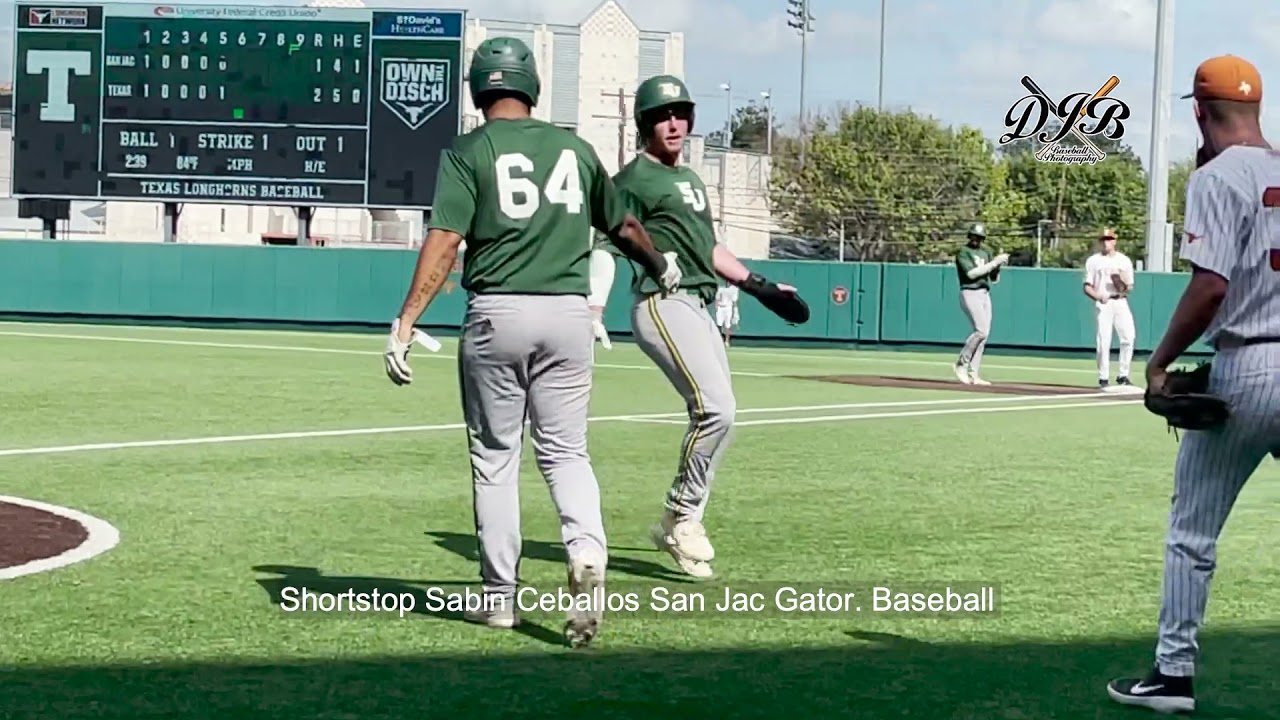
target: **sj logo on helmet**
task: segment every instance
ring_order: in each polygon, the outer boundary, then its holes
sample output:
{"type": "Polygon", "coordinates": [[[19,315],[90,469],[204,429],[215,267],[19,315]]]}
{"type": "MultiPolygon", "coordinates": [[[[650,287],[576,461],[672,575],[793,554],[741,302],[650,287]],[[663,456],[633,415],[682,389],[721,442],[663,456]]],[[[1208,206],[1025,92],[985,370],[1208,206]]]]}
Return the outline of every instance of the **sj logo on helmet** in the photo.
{"type": "Polygon", "coordinates": [[[448,105],[451,98],[451,62],[446,59],[423,59],[383,58],[381,66],[381,101],[387,107],[411,129],[419,128],[448,105]]]}
{"type": "Polygon", "coordinates": [[[677,98],[682,95],[680,86],[674,83],[664,82],[659,85],[659,89],[662,96],[670,98],[677,98]]]}

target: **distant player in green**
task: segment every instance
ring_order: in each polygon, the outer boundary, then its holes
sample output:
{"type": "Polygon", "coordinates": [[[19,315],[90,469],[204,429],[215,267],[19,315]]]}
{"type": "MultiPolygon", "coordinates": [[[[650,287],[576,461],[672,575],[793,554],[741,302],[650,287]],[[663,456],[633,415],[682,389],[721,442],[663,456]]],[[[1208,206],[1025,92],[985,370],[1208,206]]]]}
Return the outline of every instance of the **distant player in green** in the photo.
{"type": "MultiPolygon", "coordinates": [[[[598,486],[587,451],[588,406],[592,379],[592,331],[587,302],[591,227],[602,231],[663,287],[674,288],[680,282],[678,265],[655,251],[644,230],[627,211],[592,147],[573,133],[529,117],[541,89],[534,59],[526,44],[502,36],[484,41],[473,55],[469,76],[471,94],[487,123],[459,138],[442,154],[429,229],[410,288],[387,344],[384,366],[392,381],[403,386],[413,379],[407,361],[414,326],[446,280],[461,242],[466,241],[461,283],[469,295],[459,343],[459,379],[468,438],[485,604],[466,619],[507,629],[520,623],[514,602],[522,547],[518,477],[526,418],[530,421],[533,450],[560,516],[571,593],[594,593],[603,587],[607,553],[598,486]]],[[[571,610],[563,632],[574,647],[589,642],[598,632],[602,608],[571,610]]]]}
{"type": "Polygon", "coordinates": [[[637,344],[659,367],[686,402],[690,421],[678,458],[675,480],[666,495],[664,513],[651,532],[654,543],[672,556],[682,570],[696,577],[711,577],[714,551],[701,521],[716,470],[730,445],[736,405],[725,348],[708,306],[714,300],[718,286],[717,274],[762,300],[786,296],[795,305],[795,288],[777,285],[750,271],[723,245],[717,243],[704,182],[694,170],[680,163],[685,140],[694,125],[694,102],[685,84],[676,77],[663,75],[645,80],[636,91],[634,114],[645,149],[613,178],[630,209],[645,227],[659,252],[676,254],[682,277],[678,291],[670,294],[650,278],[637,274],[632,322],[637,344]]]}
{"type": "Polygon", "coordinates": [[[964,384],[991,385],[980,377],[980,367],[991,326],[992,312],[990,297],[990,284],[998,282],[1000,269],[1010,257],[1003,253],[994,257],[982,245],[986,237],[985,227],[979,222],[970,227],[967,236],[967,244],[958,251],[955,259],[960,289],[960,306],[971,324],[972,332],[968,337],[953,368],[958,379],[964,384]]]}

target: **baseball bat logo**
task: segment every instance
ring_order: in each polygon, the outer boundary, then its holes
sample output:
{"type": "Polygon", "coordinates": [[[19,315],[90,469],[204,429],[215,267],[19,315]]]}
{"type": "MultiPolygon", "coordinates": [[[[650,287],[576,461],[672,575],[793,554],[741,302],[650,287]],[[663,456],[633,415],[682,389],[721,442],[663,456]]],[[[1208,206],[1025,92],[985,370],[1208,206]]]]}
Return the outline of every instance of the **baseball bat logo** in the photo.
{"type": "Polygon", "coordinates": [[[1131,112],[1126,103],[1110,95],[1120,83],[1119,78],[1111,75],[1095,93],[1072,93],[1056,101],[1029,76],[1023,76],[1020,83],[1031,93],[1016,101],[1007,111],[1004,121],[1010,131],[998,138],[1001,145],[1030,138],[1044,144],[1036,153],[1037,159],[1047,162],[1072,163],[1096,163],[1105,158],[1105,154],[1091,138],[1101,135],[1113,141],[1124,136],[1124,121],[1130,118],[1131,112]],[[1058,123],[1052,131],[1045,129],[1051,121],[1058,123]]]}

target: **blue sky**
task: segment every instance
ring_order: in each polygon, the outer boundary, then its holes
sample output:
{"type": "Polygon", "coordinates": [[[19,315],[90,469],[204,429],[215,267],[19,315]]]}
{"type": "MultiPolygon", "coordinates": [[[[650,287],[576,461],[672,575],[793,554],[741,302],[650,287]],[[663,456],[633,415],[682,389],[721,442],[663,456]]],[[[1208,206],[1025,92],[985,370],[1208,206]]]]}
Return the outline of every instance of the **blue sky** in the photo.
{"type": "MultiPolygon", "coordinates": [[[[885,105],[892,108],[911,107],[951,123],[973,124],[994,139],[1003,131],[1003,118],[1010,105],[1025,94],[1019,78],[1030,74],[1053,96],[1095,91],[1109,75],[1117,75],[1122,83],[1111,95],[1127,103],[1133,112],[1124,137],[1142,157],[1148,154],[1152,102],[1156,0],[887,0],[884,81],[885,105]]],[[[786,24],[786,0],[619,0],[641,28],[684,32],[686,40],[686,78],[700,101],[699,130],[708,131],[724,121],[724,83],[732,84],[735,105],[759,98],[759,92],[772,89],[775,111],[783,121],[794,121],[799,112],[800,39],[786,24]]],[[[857,102],[875,104],[877,93],[880,0],[811,0],[816,32],[810,37],[807,101],[811,112],[857,102]]],[[[1280,13],[1268,12],[1266,0],[1183,0],[1176,4],[1173,37],[1173,96],[1183,93],[1199,60],[1227,52],[1255,62],[1267,81],[1272,68],[1280,74],[1280,13]]],[[[601,0],[450,0],[425,6],[460,7],[486,18],[575,23],[584,18],[601,0]]],[[[1175,158],[1192,155],[1198,138],[1188,101],[1173,99],[1170,153],[1175,158]]],[[[11,73],[13,2],[0,0],[0,77],[11,73]]],[[[1280,143],[1278,114],[1264,112],[1264,128],[1280,143]]],[[[369,0],[370,6],[424,6],[416,0],[369,0]]],[[[1274,102],[1280,103],[1280,76],[1275,86],[1274,102]]]]}
{"type": "MultiPolygon", "coordinates": [[[[1154,77],[1156,0],[886,0],[884,94],[886,107],[911,107],[951,123],[975,125],[993,139],[1004,131],[1003,119],[1010,105],[1025,94],[1019,79],[1028,74],[1054,96],[1094,91],[1112,74],[1122,81],[1112,95],[1126,102],[1133,112],[1124,137],[1143,158],[1148,154],[1154,77]]],[[[722,82],[731,84],[737,105],[757,98],[760,91],[772,89],[776,114],[792,122],[799,114],[800,39],[786,24],[786,0],[619,0],[643,29],[682,31],[686,38],[686,77],[701,102],[699,129],[706,130],[724,121],[722,82]]],[[[1271,67],[1276,74],[1274,102],[1280,105],[1280,17],[1265,0],[1183,0],[1175,4],[1171,157],[1193,156],[1198,137],[1189,102],[1175,99],[1188,88],[1196,65],[1207,57],[1230,52],[1255,62],[1267,81],[1271,67]]],[[[877,99],[880,0],[811,0],[811,11],[817,19],[809,45],[807,105],[812,110],[860,102],[874,105],[877,99]]],[[[600,0],[476,0],[462,3],[482,16],[576,22],[592,10],[600,0]]],[[[1264,113],[1265,128],[1280,143],[1280,113],[1264,113]]]]}

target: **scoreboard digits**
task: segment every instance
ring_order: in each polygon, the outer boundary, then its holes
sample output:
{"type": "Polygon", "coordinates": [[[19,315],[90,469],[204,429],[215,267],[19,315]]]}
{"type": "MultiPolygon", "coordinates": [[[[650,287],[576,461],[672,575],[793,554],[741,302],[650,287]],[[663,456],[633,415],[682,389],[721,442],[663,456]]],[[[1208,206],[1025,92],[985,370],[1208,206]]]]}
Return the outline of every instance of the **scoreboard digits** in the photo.
{"type": "Polygon", "coordinates": [[[463,13],[423,11],[389,12],[350,8],[109,5],[18,5],[14,124],[14,197],[102,199],[413,208],[431,204],[439,152],[459,133],[463,13]],[[56,100],[65,86],[66,106],[56,100]]]}
{"type": "Polygon", "coordinates": [[[320,110],[328,122],[353,125],[365,123],[368,97],[370,41],[369,23],[294,21],[287,30],[265,30],[260,22],[204,20],[200,30],[167,29],[168,21],[130,17],[108,24],[105,34],[107,100],[104,109],[106,119],[139,119],[138,108],[156,108],[155,100],[173,101],[157,119],[201,121],[230,120],[289,123],[312,117],[320,110]]]}

